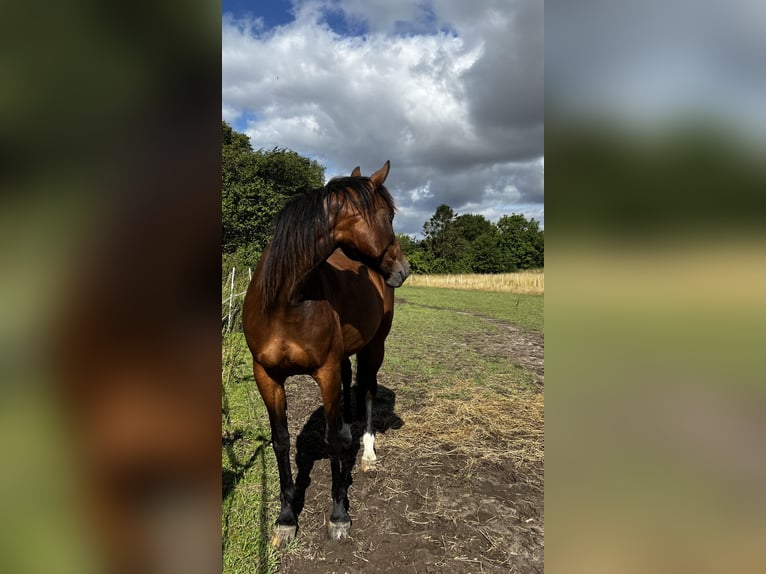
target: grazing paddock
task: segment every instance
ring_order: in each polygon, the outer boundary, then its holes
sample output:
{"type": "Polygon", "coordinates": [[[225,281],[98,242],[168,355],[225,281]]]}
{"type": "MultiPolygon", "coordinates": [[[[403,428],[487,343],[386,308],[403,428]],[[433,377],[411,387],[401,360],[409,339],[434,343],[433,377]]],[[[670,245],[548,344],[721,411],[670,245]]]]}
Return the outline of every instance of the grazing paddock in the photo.
{"type": "Polygon", "coordinates": [[[544,270],[531,270],[521,272],[498,274],[460,274],[426,275],[412,274],[408,280],[408,285],[412,287],[417,286],[443,288],[494,291],[540,295],[544,294],[544,270]]]}
{"type": "MultiPolygon", "coordinates": [[[[543,296],[516,293],[423,288],[408,282],[397,291],[394,324],[386,346],[386,359],[379,374],[379,392],[374,412],[378,469],[364,474],[359,468],[360,448],[348,495],[354,523],[350,538],[341,544],[328,541],[324,525],[328,519],[329,459],[323,442],[324,422],[318,386],[310,377],[295,376],[287,380],[292,463],[303,498],[298,537],[279,553],[269,548],[269,537],[279,509],[277,473],[266,412],[253,380],[249,354],[240,333],[225,334],[223,353],[223,519],[224,573],[264,572],[542,572],[544,527],[543,496],[544,435],[543,296]]],[[[352,427],[353,449],[359,448],[363,426],[356,420],[352,427]]]]}

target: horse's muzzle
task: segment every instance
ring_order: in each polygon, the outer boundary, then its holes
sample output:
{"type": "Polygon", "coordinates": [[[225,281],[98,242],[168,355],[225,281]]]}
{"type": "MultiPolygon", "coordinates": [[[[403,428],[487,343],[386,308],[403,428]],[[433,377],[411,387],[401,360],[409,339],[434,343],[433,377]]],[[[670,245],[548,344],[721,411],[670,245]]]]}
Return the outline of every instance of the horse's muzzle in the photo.
{"type": "Polygon", "coordinates": [[[401,260],[397,260],[391,272],[385,281],[387,285],[393,288],[399,288],[410,274],[410,266],[406,257],[402,256],[401,260]]]}

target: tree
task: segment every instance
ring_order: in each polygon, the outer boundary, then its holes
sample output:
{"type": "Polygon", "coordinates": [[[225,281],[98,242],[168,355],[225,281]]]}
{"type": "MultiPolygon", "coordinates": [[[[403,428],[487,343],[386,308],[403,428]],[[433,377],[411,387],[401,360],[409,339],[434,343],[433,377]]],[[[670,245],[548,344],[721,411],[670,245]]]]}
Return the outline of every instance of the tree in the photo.
{"type": "Polygon", "coordinates": [[[222,125],[223,146],[224,150],[238,150],[244,152],[253,152],[249,138],[244,134],[237,132],[223,120],[222,125]]]}
{"type": "Polygon", "coordinates": [[[469,245],[468,241],[461,236],[461,228],[456,225],[456,214],[450,206],[443,204],[437,207],[436,211],[429,221],[424,224],[423,229],[425,237],[424,242],[425,249],[433,261],[433,273],[453,273],[470,272],[469,266],[465,260],[469,245]]]}
{"type": "Polygon", "coordinates": [[[447,227],[455,218],[454,210],[446,204],[443,204],[438,206],[434,214],[423,226],[423,232],[425,237],[425,241],[427,249],[432,252],[436,251],[435,246],[438,246],[443,240],[444,232],[447,227]]]}
{"type": "Polygon", "coordinates": [[[271,237],[271,225],[274,217],[292,195],[323,186],[324,181],[324,168],[316,162],[287,149],[275,148],[267,151],[262,149],[254,151],[247,136],[235,131],[226,122],[222,122],[222,197],[223,253],[239,253],[244,263],[253,265],[271,237]]]}
{"type": "Polygon", "coordinates": [[[475,273],[499,273],[515,271],[515,267],[511,264],[509,259],[501,247],[499,234],[494,225],[491,230],[477,237],[471,246],[471,270],[475,273]]]}
{"type": "Polygon", "coordinates": [[[457,233],[461,238],[470,243],[474,242],[480,236],[493,233],[495,226],[481,214],[464,214],[456,217],[451,224],[455,229],[457,233]]]}
{"type": "Polygon", "coordinates": [[[511,263],[520,269],[538,268],[544,266],[544,236],[543,231],[539,229],[539,223],[533,219],[527,220],[523,215],[517,214],[501,217],[497,225],[500,235],[500,245],[509,257],[511,263]]]}
{"type": "Polygon", "coordinates": [[[415,251],[421,248],[420,246],[420,242],[408,235],[407,234],[397,233],[396,236],[398,242],[403,252],[407,257],[415,251]]]}
{"type": "Polygon", "coordinates": [[[405,234],[397,234],[397,239],[404,254],[407,258],[410,264],[411,272],[418,274],[430,274],[434,272],[434,265],[433,258],[429,252],[427,252],[423,241],[419,241],[405,234]]]}
{"type": "Polygon", "coordinates": [[[423,226],[424,239],[418,243],[408,237],[401,242],[415,273],[493,273],[512,272],[518,269],[540,268],[544,266],[544,233],[534,219],[528,220],[522,215],[515,214],[503,216],[496,226],[480,214],[457,214],[448,204],[439,205],[434,214],[423,226]]]}

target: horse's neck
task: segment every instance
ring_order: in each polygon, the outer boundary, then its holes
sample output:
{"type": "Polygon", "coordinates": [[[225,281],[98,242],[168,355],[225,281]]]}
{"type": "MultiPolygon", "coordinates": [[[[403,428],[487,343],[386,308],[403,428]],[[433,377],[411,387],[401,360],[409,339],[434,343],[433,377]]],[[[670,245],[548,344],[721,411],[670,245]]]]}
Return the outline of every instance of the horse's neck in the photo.
{"type": "Polygon", "coordinates": [[[338,248],[331,239],[325,246],[324,241],[319,246],[315,253],[315,257],[305,269],[301,269],[296,275],[296,279],[292,287],[287,294],[287,302],[290,304],[298,304],[301,300],[303,294],[308,290],[309,284],[314,278],[315,270],[338,248]]]}

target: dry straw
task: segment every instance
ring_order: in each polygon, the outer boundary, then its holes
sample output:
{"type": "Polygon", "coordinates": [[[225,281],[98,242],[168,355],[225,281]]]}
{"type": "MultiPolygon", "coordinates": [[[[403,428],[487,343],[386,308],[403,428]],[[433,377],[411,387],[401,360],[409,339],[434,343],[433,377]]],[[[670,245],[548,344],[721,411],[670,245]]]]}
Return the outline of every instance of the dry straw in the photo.
{"type": "Polygon", "coordinates": [[[415,274],[408,278],[407,285],[414,286],[495,291],[531,294],[544,294],[544,272],[540,270],[513,273],[497,274],[473,274],[421,275],[415,274]]]}
{"type": "Polygon", "coordinates": [[[424,401],[424,407],[416,411],[407,413],[405,423],[395,434],[387,438],[387,442],[392,446],[410,449],[413,444],[419,445],[419,449],[431,449],[442,454],[453,453],[466,456],[470,460],[480,459],[491,462],[510,460],[518,467],[544,460],[544,395],[535,391],[514,389],[507,393],[498,392],[485,387],[477,388],[475,382],[465,381],[450,387],[450,397],[434,394],[424,401]]]}

